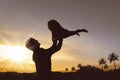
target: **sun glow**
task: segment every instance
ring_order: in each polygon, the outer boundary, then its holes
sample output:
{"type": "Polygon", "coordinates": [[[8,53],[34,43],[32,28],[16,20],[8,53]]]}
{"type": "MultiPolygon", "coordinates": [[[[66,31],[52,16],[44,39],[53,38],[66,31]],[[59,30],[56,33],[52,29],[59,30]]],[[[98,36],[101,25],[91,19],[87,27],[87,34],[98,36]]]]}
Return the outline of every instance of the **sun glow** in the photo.
{"type": "Polygon", "coordinates": [[[9,48],[8,46],[9,52],[8,58],[9,58],[13,61],[17,62],[21,62],[25,60],[27,56],[26,53],[25,49],[26,50],[24,47],[18,46],[10,46],[9,48]]]}
{"type": "Polygon", "coordinates": [[[35,66],[33,61],[32,60],[32,51],[29,50],[25,47],[21,45],[0,45],[0,63],[1,63],[0,67],[0,71],[4,72],[8,71],[21,72],[34,72],[35,70],[35,66]]]}

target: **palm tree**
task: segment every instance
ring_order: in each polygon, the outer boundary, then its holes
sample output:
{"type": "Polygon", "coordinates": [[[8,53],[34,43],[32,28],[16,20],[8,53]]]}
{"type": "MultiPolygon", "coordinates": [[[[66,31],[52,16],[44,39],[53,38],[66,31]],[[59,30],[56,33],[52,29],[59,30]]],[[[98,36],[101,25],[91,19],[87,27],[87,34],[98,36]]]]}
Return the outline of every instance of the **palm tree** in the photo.
{"type": "Polygon", "coordinates": [[[120,60],[118,58],[119,56],[112,52],[110,55],[109,53],[108,60],[111,62],[109,63],[113,62],[114,64],[115,69],[116,71],[116,67],[115,60],[120,60]]]}
{"type": "Polygon", "coordinates": [[[103,69],[105,64],[106,64],[106,60],[104,58],[101,58],[101,60],[100,58],[98,62],[100,67],[101,64],[103,69]]]}

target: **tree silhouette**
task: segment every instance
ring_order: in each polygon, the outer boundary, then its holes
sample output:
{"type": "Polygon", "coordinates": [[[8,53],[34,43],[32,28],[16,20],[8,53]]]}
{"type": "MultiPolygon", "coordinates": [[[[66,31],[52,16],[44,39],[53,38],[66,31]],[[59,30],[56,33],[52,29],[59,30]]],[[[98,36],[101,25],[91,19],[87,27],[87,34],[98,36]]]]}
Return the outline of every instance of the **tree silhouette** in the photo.
{"type": "Polygon", "coordinates": [[[106,63],[104,66],[105,69],[109,67],[108,66],[106,63]]]}
{"type": "Polygon", "coordinates": [[[75,67],[72,67],[71,70],[74,71],[76,70],[75,67]]]}
{"type": "Polygon", "coordinates": [[[65,68],[65,71],[68,71],[68,68],[65,68]]]}
{"type": "Polygon", "coordinates": [[[115,60],[120,60],[118,58],[119,56],[112,52],[110,55],[109,53],[108,60],[111,62],[109,63],[113,62],[114,63],[115,71],[116,69],[116,65],[115,60]]]}
{"type": "Polygon", "coordinates": [[[77,65],[78,69],[79,69],[83,66],[80,64],[77,65]]]}
{"type": "Polygon", "coordinates": [[[105,64],[104,67],[105,70],[109,70],[107,69],[109,68],[107,64],[105,64]]]}
{"type": "Polygon", "coordinates": [[[102,68],[103,70],[105,63],[106,65],[106,60],[103,58],[101,58],[101,60],[100,58],[98,62],[100,67],[102,64],[102,68]]]}

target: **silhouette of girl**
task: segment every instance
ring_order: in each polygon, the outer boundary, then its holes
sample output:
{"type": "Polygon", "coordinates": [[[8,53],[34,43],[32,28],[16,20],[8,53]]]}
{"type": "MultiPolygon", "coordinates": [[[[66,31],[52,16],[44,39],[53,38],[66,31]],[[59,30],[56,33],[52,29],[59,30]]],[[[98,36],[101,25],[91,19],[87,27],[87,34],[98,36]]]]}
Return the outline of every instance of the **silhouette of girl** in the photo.
{"type": "Polygon", "coordinates": [[[85,29],[78,29],[74,31],[70,31],[66,29],[65,29],[55,20],[50,20],[48,23],[48,28],[52,33],[52,40],[54,41],[55,40],[59,40],[63,38],[68,38],[66,37],[72,36],[76,34],[76,35],[80,36],[79,33],[82,32],[87,32],[85,33],[89,32],[85,29]]]}

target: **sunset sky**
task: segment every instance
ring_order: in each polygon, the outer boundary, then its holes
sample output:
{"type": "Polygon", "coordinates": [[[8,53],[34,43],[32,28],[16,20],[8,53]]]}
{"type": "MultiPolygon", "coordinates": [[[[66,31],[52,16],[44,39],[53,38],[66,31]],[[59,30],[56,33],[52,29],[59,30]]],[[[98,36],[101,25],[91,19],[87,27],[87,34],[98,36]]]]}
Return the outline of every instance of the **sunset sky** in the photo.
{"type": "MultiPolygon", "coordinates": [[[[32,37],[36,39],[41,43],[41,47],[48,49],[52,44],[51,35],[51,33],[48,28],[47,23],[49,20],[54,19],[58,21],[63,27],[69,30],[73,30],[80,29],[84,28],[88,30],[88,33],[80,33],[81,36],[79,37],[75,35],[68,38],[64,39],[62,49],[58,52],[52,56],[52,70],[55,71],[59,71],[64,70],[67,66],[69,69],[73,66],[77,67],[77,64],[81,63],[81,64],[85,65],[89,64],[98,66],[98,60],[101,58],[105,58],[107,61],[108,65],[111,65],[107,59],[109,54],[113,52],[120,56],[120,0],[0,0],[0,72],[8,71],[27,72],[35,72],[35,66],[33,61],[32,60],[32,51],[28,50],[25,46],[25,42],[28,38],[32,37]]],[[[120,61],[116,61],[117,65],[120,65],[120,61]]]]}

